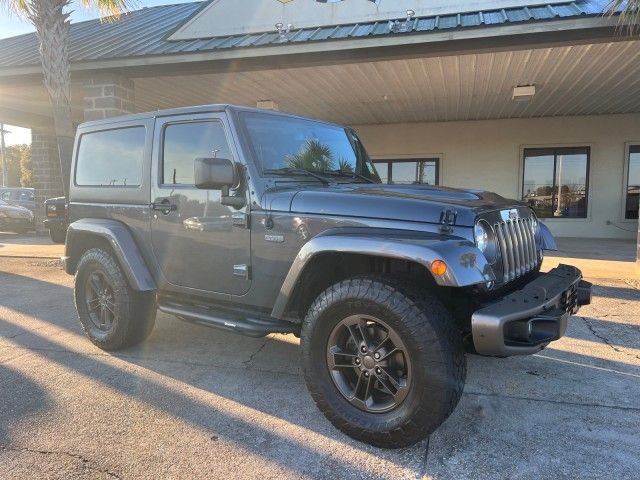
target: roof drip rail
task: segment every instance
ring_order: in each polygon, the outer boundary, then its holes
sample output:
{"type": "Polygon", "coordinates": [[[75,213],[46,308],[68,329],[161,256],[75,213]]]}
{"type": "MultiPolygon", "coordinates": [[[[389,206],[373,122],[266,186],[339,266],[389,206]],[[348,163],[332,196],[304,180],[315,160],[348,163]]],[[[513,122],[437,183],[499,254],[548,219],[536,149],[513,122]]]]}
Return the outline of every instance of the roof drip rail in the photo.
{"type": "Polygon", "coordinates": [[[416,12],[413,10],[407,10],[407,17],[403,21],[397,20],[389,20],[389,31],[395,33],[404,33],[412,31],[414,27],[415,23],[414,17],[416,12]]]}

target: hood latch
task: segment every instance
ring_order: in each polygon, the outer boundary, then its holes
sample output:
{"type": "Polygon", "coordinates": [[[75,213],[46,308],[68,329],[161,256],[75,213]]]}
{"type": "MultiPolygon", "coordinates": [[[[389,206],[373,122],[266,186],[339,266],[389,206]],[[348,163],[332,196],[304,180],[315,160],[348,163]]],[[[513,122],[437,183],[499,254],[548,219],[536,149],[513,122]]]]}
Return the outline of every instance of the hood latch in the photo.
{"type": "Polygon", "coordinates": [[[440,230],[444,233],[448,233],[452,231],[457,219],[457,213],[455,210],[447,209],[441,212],[440,217],[440,223],[441,225],[440,230]]]}

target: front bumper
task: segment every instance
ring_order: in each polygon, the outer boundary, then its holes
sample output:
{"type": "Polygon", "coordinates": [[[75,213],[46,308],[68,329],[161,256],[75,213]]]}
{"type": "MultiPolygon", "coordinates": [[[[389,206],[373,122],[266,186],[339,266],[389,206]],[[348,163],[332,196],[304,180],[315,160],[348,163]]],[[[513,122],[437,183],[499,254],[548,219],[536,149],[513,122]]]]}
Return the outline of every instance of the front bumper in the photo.
{"type": "Polygon", "coordinates": [[[589,304],[591,300],[591,284],[583,280],[579,269],[568,265],[560,265],[547,273],[541,274],[525,286],[478,310],[471,316],[472,332],[475,349],[480,355],[499,356],[526,355],[538,352],[550,343],[564,335],[569,317],[577,312],[580,306],[589,304]]]}

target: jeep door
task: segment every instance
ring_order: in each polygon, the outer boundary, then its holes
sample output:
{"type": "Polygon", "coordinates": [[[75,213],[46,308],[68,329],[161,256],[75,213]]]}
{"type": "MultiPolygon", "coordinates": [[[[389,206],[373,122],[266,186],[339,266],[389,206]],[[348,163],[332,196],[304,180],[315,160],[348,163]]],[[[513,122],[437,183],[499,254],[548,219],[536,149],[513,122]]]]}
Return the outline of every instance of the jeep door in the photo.
{"type": "Polygon", "coordinates": [[[233,143],[228,122],[224,113],[209,113],[158,118],[155,125],[151,199],[151,233],[154,253],[165,280],[174,286],[187,289],[236,295],[241,295],[249,291],[250,232],[245,223],[246,207],[238,209],[221,204],[221,190],[205,190],[194,187],[194,163],[196,158],[227,158],[237,163],[239,157],[233,143]]]}

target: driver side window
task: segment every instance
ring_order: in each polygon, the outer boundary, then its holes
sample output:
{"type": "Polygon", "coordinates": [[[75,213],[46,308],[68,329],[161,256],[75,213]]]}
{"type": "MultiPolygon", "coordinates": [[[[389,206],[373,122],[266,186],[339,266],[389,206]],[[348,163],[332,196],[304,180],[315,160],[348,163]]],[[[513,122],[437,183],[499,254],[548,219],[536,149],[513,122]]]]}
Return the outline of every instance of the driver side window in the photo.
{"type": "Polygon", "coordinates": [[[219,121],[213,120],[169,124],[164,128],[163,143],[163,163],[161,184],[166,185],[194,185],[194,159],[199,158],[210,158],[214,157],[232,159],[231,151],[227,141],[223,124],[219,121]]]}

